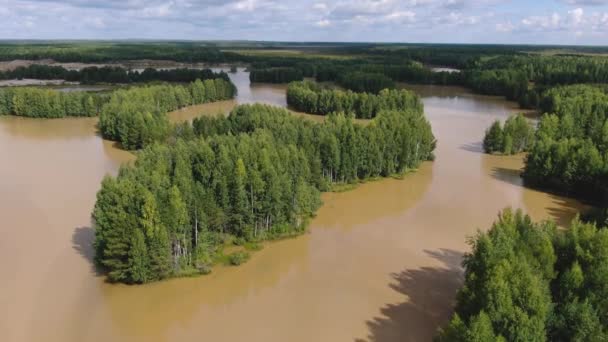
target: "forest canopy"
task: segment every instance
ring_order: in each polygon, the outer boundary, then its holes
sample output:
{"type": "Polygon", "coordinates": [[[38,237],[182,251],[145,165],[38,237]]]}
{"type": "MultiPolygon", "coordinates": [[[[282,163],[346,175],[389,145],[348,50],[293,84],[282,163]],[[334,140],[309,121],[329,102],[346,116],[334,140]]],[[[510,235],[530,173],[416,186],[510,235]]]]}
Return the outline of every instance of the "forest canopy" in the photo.
{"type": "Polygon", "coordinates": [[[304,77],[302,71],[296,68],[290,67],[273,67],[275,68],[258,69],[256,68],[250,71],[249,79],[253,83],[287,83],[295,81],[302,81],[304,77]]]}
{"type": "Polygon", "coordinates": [[[155,85],[115,91],[111,96],[108,102],[103,107],[100,114],[99,126],[101,133],[104,138],[119,142],[124,148],[133,150],[141,148],[148,144],[165,140],[170,134],[172,129],[167,117],[168,112],[187,106],[230,99],[236,95],[236,87],[230,82],[223,79],[209,79],[204,81],[198,80],[186,86],[178,85],[155,85]]]}
{"type": "Polygon", "coordinates": [[[340,112],[353,113],[356,118],[367,119],[374,118],[380,111],[387,110],[393,110],[410,109],[416,111],[422,112],[423,108],[422,104],[418,96],[412,92],[405,90],[393,90],[383,89],[378,95],[333,89],[326,89],[319,85],[312,82],[294,82],[289,84],[287,91],[287,101],[288,105],[299,111],[313,114],[326,115],[333,112],[340,112]]]}
{"type": "Polygon", "coordinates": [[[608,96],[605,89],[591,85],[572,85],[549,89],[542,100],[543,109],[547,112],[540,120],[535,137],[535,143],[526,160],[524,179],[531,184],[550,188],[558,191],[577,195],[589,200],[606,203],[608,199],[608,96]]]}
{"type": "Polygon", "coordinates": [[[435,142],[430,126],[421,111],[409,109],[381,111],[369,125],[354,124],[353,118],[342,114],[332,115],[321,124],[295,116],[284,109],[262,105],[244,105],[235,108],[229,117],[203,118],[176,127],[176,142],[169,144],[153,144],[143,150],[133,166],[123,167],[116,178],[106,177],[98,194],[93,217],[96,222],[95,248],[97,261],[107,269],[109,280],[130,283],[143,283],[170,277],[207,272],[221,254],[223,243],[230,235],[244,241],[258,241],[303,233],[308,220],[320,205],[319,191],[329,190],[334,183],[355,182],[372,177],[387,176],[416,168],[423,161],[432,159],[435,142]]]}
{"type": "Polygon", "coordinates": [[[32,87],[11,87],[7,88],[0,88],[0,115],[11,115],[40,118],[60,118],[68,116],[97,116],[103,104],[107,101],[108,95],[85,92],[62,92],[57,90],[32,87]]]}
{"type": "Polygon", "coordinates": [[[602,341],[608,338],[608,318],[605,310],[608,298],[608,271],[608,230],[574,220],[569,230],[558,230],[553,222],[535,223],[520,211],[505,210],[488,232],[479,232],[471,242],[472,251],[464,257],[465,277],[464,285],[458,294],[455,313],[448,325],[440,333],[437,341],[602,341]]]}
{"type": "Polygon", "coordinates": [[[85,84],[97,84],[99,83],[122,84],[157,81],[166,82],[192,82],[198,79],[203,80],[220,78],[229,81],[228,75],[224,72],[214,72],[210,69],[190,69],[186,68],[166,69],[161,69],[147,68],[142,71],[126,69],[118,66],[105,66],[101,67],[93,66],[83,68],[79,70],[69,70],[61,66],[45,65],[34,64],[32,65],[18,67],[12,70],[0,72],[0,79],[22,79],[27,78],[45,80],[49,80],[58,79],[85,84]]]}

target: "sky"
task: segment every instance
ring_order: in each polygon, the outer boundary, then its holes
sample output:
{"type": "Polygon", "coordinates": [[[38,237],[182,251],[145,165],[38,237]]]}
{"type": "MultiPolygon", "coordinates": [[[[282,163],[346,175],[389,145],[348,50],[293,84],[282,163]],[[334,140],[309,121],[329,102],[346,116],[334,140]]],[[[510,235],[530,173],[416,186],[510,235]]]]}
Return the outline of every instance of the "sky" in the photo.
{"type": "Polygon", "coordinates": [[[139,39],[307,41],[470,43],[608,45],[608,0],[357,0],[139,0],[0,0],[0,39],[139,39]]]}

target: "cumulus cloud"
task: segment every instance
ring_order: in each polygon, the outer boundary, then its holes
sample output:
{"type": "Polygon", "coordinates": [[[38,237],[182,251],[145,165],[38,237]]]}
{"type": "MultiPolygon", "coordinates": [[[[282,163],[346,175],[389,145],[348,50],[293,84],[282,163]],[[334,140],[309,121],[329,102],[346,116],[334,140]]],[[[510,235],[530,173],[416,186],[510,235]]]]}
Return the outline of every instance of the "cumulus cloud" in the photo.
{"type": "Polygon", "coordinates": [[[597,6],[604,5],[608,4],[608,0],[562,0],[561,2],[571,5],[582,6],[597,6]]]}
{"type": "Polygon", "coordinates": [[[502,23],[497,23],[495,27],[498,32],[511,32],[516,28],[509,20],[508,22],[502,23]]]}
{"type": "Polygon", "coordinates": [[[325,19],[324,20],[320,20],[315,23],[316,26],[321,27],[326,27],[331,25],[331,22],[329,20],[325,19]]]}
{"type": "Polygon", "coordinates": [[[507,21],[496,24],[495,29],[499,32],[506,34],[521,34],[530,37],[553,37],[552,43],[581,43],[590,42],[598,44],[606,44],[608,35],[608,11],[604,12],[581,7],[577,7],[572,9],[566,9],[561,12],[555,12],[545,15],[533,15],[524,17],[518,22],[507,21]]]}
{"type": "Polygon", "coordinates": [[[554,42],[565,43],[577,42],[608,43],[608,0],[558,0],[537,6],[533,12],[519,2],[495,0],[104,0],[0,0],[0,38],[129,38],[194,39],[202,40],[221,39],[278,40],[418,41],[509,43],[531,42],[546,43],[554,42]],[[501,35],[488,35],[489,31],[501,32],[501,35]]]}

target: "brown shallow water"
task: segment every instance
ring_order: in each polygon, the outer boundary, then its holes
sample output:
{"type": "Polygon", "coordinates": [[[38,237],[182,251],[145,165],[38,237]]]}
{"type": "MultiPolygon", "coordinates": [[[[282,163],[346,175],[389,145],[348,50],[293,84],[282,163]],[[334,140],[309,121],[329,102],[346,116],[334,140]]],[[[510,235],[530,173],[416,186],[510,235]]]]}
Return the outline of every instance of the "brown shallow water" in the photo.
{"type": "MultiPolygon", "coordinates": [[[[90,214],[102,176],[115,173],[119,165],[135,158],[96,136],[94,119],[32,120],[0,116],[0,305],[0,341],[356,341],[428,341],[450,314],[450,306],[463,275],[458,263],[467,247],[464,239],[478,228],[488,228],[499,210],[507,206],[520,207],[537,219],[552,218],[564,224],[582,207],[577,201],[523,188],[517,171],[522,167],[522,156],[500,157],[481,154],[480,142],[484,130],[495,118],[503,118],[513,111],[513,105],[496,98],[473,95],[462,89],[439,87],[415,87],[423,96],[428,117],[439,140],[435,163],[428,162],[402,180],[390,179],[368,183],[351,192],[323,194],[324,204],[311,224],[309,235],[270,244],[244,265],[234,268],[218,268],[209,276],[173,280],[142,286],[110,285],[92,266],[90,214]]],[[[262,101],[284,105],[283,89],[273,86],[249,87],[243,72],[232,77],[242,77],[238,102],[262,101]]],[[[235,100],[172,114],[172,120],[186,120],[201,114],[211,114],[232,108],[235,100]]]]}

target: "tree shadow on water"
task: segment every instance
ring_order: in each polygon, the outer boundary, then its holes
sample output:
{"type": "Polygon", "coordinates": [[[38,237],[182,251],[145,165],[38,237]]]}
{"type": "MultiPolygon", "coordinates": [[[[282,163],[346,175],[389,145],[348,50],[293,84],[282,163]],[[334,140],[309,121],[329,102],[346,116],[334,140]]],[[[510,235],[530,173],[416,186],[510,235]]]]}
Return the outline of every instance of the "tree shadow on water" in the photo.
{"type": "Polygon", "coordinates": [[[475,143],[470,143],[464,144],[460,146],[460,149],[470,152],[479,153],[484,153],[483,147],[483,143],[481,142],[473,142],[475,143]]]}
{"type": "Polygon", "coordinates": [[[365,339],[355,339],[356,342],[368,341],[373,342],[416,341],[431,341],[436,334],[438,328],[448,321],[452,313],[456,294],[463,281],[463,270],[460,264],[463,256],[462,252],[444,249],[436,251],[424,251],[430,256],[442,262],[445,267],[425,267],[405,270],[399,273],[392,274],[393,282],[389,287],[408,298],[404,302],[396,304],[388,304],[380,309],[381,315],[366,322],[369,330],[369,336],[365,339]]]}
{"type": "Polygon", "coordinates": [[[506,168],[502,167],[492,167],[492,177],[503,182],[520,187],[524,185],[523,180],[521,175],[523,170],[519,169],[506,168]]]}
{"type": "Polygon", "coordinates": [[[551,200],[551,204],[544,209],[549,213],[551,218],[561,227],[569,227],[572,221],[576,215],[582,212],[583,214],[590,209],[578,204],[579,202],[566,198],[556,195],[550,194],[551,200]]]}
{"type": "Polygon", "coordinates": [[[93,243],[95,235],[95,230],[91,227],[77,227],[74,231],[72,238],[72,248],[76,251],[90,263],[93,274],[94,273],[97,275],[102,275],[103,271],[97,266],[94,260],[94,252],[93,243]]]}

